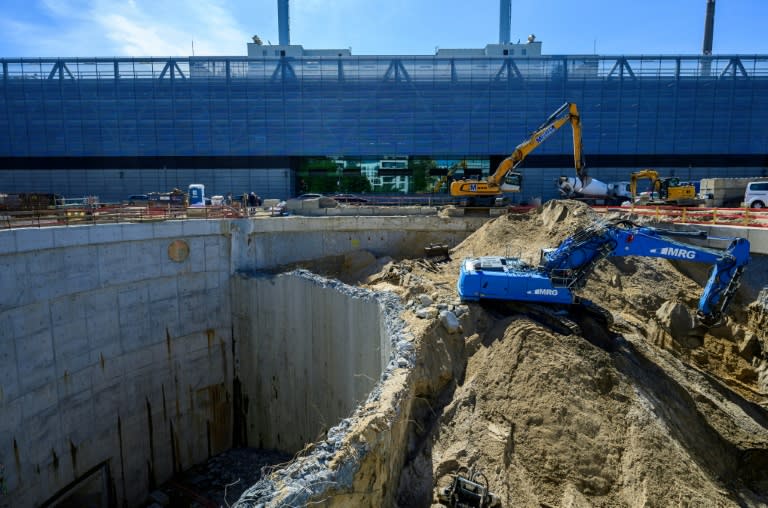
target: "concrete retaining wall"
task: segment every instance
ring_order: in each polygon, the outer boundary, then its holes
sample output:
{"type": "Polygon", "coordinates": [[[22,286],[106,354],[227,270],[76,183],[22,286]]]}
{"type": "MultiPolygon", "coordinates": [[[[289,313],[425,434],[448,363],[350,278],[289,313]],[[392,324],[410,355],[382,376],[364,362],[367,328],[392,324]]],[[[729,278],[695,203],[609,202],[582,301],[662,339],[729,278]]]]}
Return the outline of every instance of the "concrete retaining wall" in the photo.
{"type": "Polygon", "coordinates": [[[232,369],[229,285],[229,241],[214,222],[111,225],[5,231],[0,234],[0,414],[0,456],[11,506],[37,506],[88,470],[106,462],[118,503],[134,507],[143,501],[151,485],[165,480],[175,472],[231,447],[231,409],[227,404],[232,369]],[[189,256],[178,262],[169,258],[169,246],[181,238],[189,248],[189,256]]]}
{"type": "Polygon", "coordinates": [[[451,218],[410,216],[406,217],[304,217],[295,216],[271,220],[240,220],[231,222],[233,271],[266,269],[321,257],[339,255],[352,251],[362,249],[370,251],[376,256],[387,255],[397,257],[420,256],[424,254],[423,248],[430,243],[447,243],[451,246],[455,246],[486,222],[488,218],[451,218]]]}
{"type": "Polygon", "coordinates": [[[372,293],[298,272],[292,275],[237,277],[233,280],[233,318],[235,335],[238,339],[239,370],[244,396],[248,398],[247,427],[247,441],[249,445],[295,453],[309,443],[321,438],[330,427],[353,412],[357,404],[365,400],[388,362],[392,350],[386,331],[383,327],[380,307],[372,293]]]}

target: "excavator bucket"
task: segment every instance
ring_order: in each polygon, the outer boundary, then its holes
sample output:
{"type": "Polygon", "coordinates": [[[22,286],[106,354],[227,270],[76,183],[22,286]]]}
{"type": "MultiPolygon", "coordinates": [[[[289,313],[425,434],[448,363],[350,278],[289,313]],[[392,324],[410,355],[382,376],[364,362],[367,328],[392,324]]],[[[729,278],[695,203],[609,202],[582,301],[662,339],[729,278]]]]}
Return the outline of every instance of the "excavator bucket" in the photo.
{"type": "Polygon", "coordinates": [[[431,244],[425,248],[425,257],[434,262],[445,261],[450,260],[449,251],[449,246],[446,244],[431,244]]]}

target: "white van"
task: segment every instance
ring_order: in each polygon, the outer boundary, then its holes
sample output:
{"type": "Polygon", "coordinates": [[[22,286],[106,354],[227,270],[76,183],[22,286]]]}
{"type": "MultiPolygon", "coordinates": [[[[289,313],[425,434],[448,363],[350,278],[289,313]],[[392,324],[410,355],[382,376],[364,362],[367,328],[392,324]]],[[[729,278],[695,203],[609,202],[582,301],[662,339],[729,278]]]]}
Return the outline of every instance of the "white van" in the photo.
{"type": "Polygon", "coordinates": [[[744,203],[746,207],[753,208],[765,208],[768,204],[768,181],[763,181],[759,182],[751,182],[747,184],[744,197],[744,203]]]}

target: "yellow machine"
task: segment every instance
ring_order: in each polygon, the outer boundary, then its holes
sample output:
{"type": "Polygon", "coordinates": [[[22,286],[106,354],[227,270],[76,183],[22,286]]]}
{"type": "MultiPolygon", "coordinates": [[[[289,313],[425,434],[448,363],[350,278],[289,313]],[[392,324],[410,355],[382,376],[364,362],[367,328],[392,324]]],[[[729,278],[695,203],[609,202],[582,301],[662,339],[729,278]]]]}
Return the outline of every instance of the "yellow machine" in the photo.
{"type": "Polygon", "coordinates": [[[458,169],[462,168],[465,170],[467,169],[467,165],[465,160],[456,163],[450,167],[446,174],[441,177],[435,185],[433,189],[433,193],[438,193],[442,187],[448,180],[458,169]]]}
{"type": "Polygon", "coordinates": [[[573,133],[573,146],[575,166],[577,177],[583,182],[588,178],[582,154],[581,133],[581,125],[578,110],[575,103],[566,103],[557,110],[538,128],[524,141],[517,146],[512,154],[501,162],[493,174],[484,179],[476,180],[456,180],[450,184],[450,196],[466,199],[469,206],[492,206],[501,198],[504,192],[519,192],[521,187],[522,175],[518,172],[513,171],[529,154],[567,122],[570,122],[573,133]]]}
{"type": "Polygon", "coordinates": [[[688,182],[681,182],[679,178],[675,177],[659,177],[658,172],[652,169],[645,169],[631,174],[630,179],[630,192],[632,197],[632,201],[641,204],[664,204],[684,206],[698,205],[702,200],[697,199],[694,185],[688,182]],[[651,193],[647,198],[644,196],[638,196],[637,189],[637,181],[640,179],[650,179],[651,183],[651,193]]]}

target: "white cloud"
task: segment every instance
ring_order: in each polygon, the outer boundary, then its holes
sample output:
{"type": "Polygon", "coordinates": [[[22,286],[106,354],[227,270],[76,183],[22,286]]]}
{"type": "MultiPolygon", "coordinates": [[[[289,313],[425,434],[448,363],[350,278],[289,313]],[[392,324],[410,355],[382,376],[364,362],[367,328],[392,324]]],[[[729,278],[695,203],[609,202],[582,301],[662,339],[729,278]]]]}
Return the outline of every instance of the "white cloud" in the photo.
{"type": "Polygon", "coordinates": [[[139,20],[132,20],[120,15],[104,15],[96,14],[95,21],[102,26],[104,35],[114,43],[118,50],[118,54],[142,56],[180,56],[189,54],[190,50],[180,43],[182,35],[170,27],[143,23],[139,20]]]}
{"type": "Polygon", "coordinates": [[[4,33],[5,42],[0,43],[0,47],[15,48],[16,56],[186,56],[191,54],[193,39],[196,54],[219,55],[244,55],[251,35],[241,28],[240,18],[229,0],[199,0],[188,5],[184,2],[172,1],[153,2],[141,0],[41,0],[42,15],[38,23],[22,23],[6,17],[0,20],[0,28],[4,33]],[[42,54],[44,47],[53,53],[42,54]]]}

